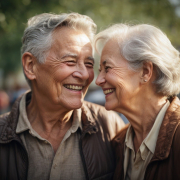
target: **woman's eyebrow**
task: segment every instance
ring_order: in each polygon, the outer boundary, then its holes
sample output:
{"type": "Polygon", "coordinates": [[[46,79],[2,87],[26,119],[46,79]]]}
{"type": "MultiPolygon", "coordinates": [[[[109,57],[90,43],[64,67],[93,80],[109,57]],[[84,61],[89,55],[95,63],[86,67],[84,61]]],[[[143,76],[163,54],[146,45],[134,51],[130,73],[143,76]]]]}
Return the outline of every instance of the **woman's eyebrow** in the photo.
{"type": "Polygon", "coordinates": [[[106,65],[107,61],[108,60],[105,60],[101,63],[104,65],[106,65]]]}

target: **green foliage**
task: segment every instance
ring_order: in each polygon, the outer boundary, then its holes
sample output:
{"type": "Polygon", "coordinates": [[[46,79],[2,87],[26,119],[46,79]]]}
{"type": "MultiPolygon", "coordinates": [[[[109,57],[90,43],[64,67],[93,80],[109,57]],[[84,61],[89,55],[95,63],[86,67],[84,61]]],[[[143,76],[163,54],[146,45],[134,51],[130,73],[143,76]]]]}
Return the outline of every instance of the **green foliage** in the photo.
{"type": "Polygon", "coordinates": [[[35,15],[46,12],[60,13],[69,12],[76,12],[90,16],[95,22],[98,26],[98,31],[105,28],[111,24],[123,22],[124,23],[145,23],[152,24],[160,28],[165,32],[172,42],[176,47],[180,47],[180,30],[180,19],[175,13],[175,9],[176,7],[171,4],[169,0],[1,0],[0,3],[0,69],[4,70],[5,75],[10,72],[14,72],[18,70],[21,64],[21,54],[20,56],[21,39],[24,30],[26,26],[27,19],[35,15]]]}

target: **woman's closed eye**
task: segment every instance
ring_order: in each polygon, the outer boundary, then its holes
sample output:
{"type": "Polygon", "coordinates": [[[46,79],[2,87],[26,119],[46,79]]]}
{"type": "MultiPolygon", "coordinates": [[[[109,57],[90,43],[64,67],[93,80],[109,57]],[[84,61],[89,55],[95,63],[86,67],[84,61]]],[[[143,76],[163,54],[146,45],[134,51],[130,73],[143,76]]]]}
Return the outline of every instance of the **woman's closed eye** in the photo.
{"type": "Polygon", "coordinates": [[[108,72],[109,68],[110,69],[112,68],[109,66],[105,66],[105,72],[108,72]]]}

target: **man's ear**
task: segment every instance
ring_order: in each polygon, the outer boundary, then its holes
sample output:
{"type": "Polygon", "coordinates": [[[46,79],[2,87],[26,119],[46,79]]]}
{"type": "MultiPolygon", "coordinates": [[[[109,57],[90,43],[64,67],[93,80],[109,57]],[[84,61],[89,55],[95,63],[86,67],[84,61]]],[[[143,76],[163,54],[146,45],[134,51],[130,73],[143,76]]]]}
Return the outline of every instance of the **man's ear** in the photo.
{"type": "Polygon", "coordinates": [[[145,83],[149,81],[151,78],[153,74],[153,63],[148,61],[146,62],[143,63],[143,64],[141,77],[143,82],[145,83]]]}
{"type": "Polygon", "coordinates": [[[36,79],[36,77],[34,71],[36,60],[34,56],[30,53],[29,52],[25,52],[22,57],[22,63],[24,71],[25,74],[28,79],[31,80],[36,79]]]}

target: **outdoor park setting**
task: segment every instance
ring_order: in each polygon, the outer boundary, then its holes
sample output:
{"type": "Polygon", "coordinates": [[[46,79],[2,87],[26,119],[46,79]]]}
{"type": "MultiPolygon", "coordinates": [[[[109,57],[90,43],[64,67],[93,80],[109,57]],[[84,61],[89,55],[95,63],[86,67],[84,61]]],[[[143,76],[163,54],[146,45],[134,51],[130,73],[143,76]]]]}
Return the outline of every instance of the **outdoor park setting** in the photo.
{"type": "MultiPolygon", "coordinates": [[[[169,38],[176,49],[180,50],[180,0],[90,0],[92,1],[86,0],[1,0],[0,3],[0,92],[0,114],[1,114],[9,110],[17,97],[28,89],[28,86],[23,75],[21,64],[21,56],[20,52],[21,46],[21,39],[26,25],[27,19],[35,15],[48,12],[55,13],[62,13],[77,12],[91,17],[97,25],[97,32],[98,32],[115,23],[127,23],[134,24],[145,23],[154,25],[161,29],[169,38]]],[[[94,83],[90,86],[87,96],[86,94],[86,100],[95,102],[103,105],[104,101],[104,95],[101,90],[100,91],[94,83]]],[[[98,59],[94,59],[96,60],[94,68],[96,77],[98,73],[98,59]]]]}
{"type": "Polygon", "coordinates": [[[180,137],[180,0],[0,0],[0,179],[7,180],[59,180],[172,180],[180,180],[180,175],[180,145],[179,141],[180,137]]]}

